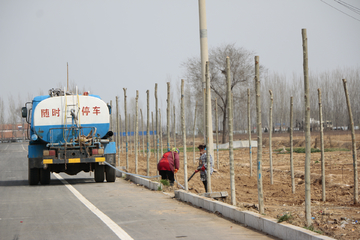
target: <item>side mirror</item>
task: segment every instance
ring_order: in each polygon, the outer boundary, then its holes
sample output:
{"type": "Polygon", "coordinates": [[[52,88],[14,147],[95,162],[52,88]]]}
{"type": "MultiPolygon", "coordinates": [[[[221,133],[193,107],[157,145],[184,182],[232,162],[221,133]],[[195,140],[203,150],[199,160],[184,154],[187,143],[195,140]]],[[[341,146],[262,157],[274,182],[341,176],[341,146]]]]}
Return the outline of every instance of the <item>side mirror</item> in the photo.
{"type": "Polygon", "coordinates": [[[108,105],[109,114],[112,114],[112,110],[111,105],[108,104],[107,107],[108,105]]]}
{"type": "Polygon", "coordinates": [[[27,108],[26,107],[22,107],[21,111],[22,113],[22,118],[27,118],[27,108]]]}

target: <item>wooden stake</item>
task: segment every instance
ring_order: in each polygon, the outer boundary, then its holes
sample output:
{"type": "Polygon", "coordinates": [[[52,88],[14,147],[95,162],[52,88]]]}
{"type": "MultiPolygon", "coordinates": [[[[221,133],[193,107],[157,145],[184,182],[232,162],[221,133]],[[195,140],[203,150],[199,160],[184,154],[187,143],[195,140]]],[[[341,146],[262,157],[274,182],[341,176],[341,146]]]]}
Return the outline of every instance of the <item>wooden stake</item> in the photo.
{"type": "Polygon", "coordinates": [[[311,193],[310,170],[311,148],[310,122],[310,99],[309,88],[308,67],[308,63],[307,40],[307,36],[306,29],[302,29],[303,53],[303,62],[304,76],[305,110],[305,154],[306,152],[305,161],[305,218],[307,227],[311,226],[312,222],[311,217],[311,193]]]}
{"type": "Polygon", "coordinates": [[[264,214],[264,206],[263,193],[262,172],[262,132],[261,111],[261,100],[260,96],[261,96],[260,88],[259,67],[259,56],[255,56],[255,85],[256,95],[257,125],[258,144],[257,155],[257,176],[258,190],[258,194],[259,210],[260,214],[264,214]]]}
{"type": "Polygon", "coordinates": [[[196,123],[197,107],[197,101],[196,101],[194,114],[194,118],[193,133],[193,164],[195,164],[196,157],[195,156],[195,133],[196,123]]]}
{"type": "Polygon", "coordinates": [[[145,139],[144,134],[144,122],[143,118],[142,109],[140,109],[141,118],[142,130],[142,147],[143,157],[145,157],[144,142],[144,137],[145,139]]]}
{"type": "Polygon", "coordinates": [[[120,129],[119,122],[119,111],[118,100],[118,96],[116,96],[116,145],[118,161],[117,162],[117,166],[120,166],[120,131],[119,127],[120,129]]]}
{"type": "Polygon", "coordinates": [[[185,191],[188,191],[188,183],[187,178],[188,180],[187,173],[187,167],[186,142],[186,132],[185,119],[185,115],[184,96],[184,79],[182,79],[181,82],[181,116],[182,130],[183,146],[184,164],[184,183],[185,191]]]}
{"type": "Polygon", "coordinates": [[[273,170],[272,153],[272,131],[273,125],[272,127],[273,111],[273,95],[272,90],[269,90],[270,96],[270,104],[269,121],[269,151],[270,169],[270,183],[273,184],[273,170]]]}
{"type": "Polygon", "coordinates": [[[216,141],[217,157],[217,167],[218,171],[220,167],[219,156],[219,147],[218,142],[219,144],[218,138],[219,132],[218,117],[217,98],[215,98],[215,123],[216,127],[215,125],[216,131],[216,141]]]}
{"type": "Polygon", "coordinates": [[[158,163],[160,159],[159,152],[159,128],[158,111],[158,105],[157,88],[157,83],[155,83],[155,106],[156,122],[156,130],[155,128],[156,132],[156,155],[157,163],[158,163]]]}
{"type": "Polygon", "coordinates": [[[126,143],[126,167],[127,171],[129,169],[128,154],[128,137],[127,120],[127,111],[126,98],[127,98],[126,94],[126,90],[128,89],[124,88],[123,87],[124,95],[124,106],[125,122],[125,131],[126,141],[125,139],[126,143]]]}
{"type": "Polygon", "coordinates": [[[161,112],[159,108],[159,126],[160,142],[160,148],[161,158],[163,155],[163,147],[162,136],[162,132],[161,117],[161,112]]]}
{"type": "Polygon", "coordinates": [[[138,90],[136,90],[136,106],[135,111],[136,109],[135,118],[135,173],[138,174],[138,99],[139,93],[138,95],[138,90]]]}
{"type": "Polygon", "coordinates": [[[293,158],[293,97],[291,97],[290,100],[290,163],[291,179],[292,189],[292,193],[295,193],[295,182],[294,175],[293,158]]]}
{"type": "Polygon", "coordinates": [[[343,83],[345,92],[346,99],[348,110],[350,123],[351,127],[352,143],[353,162],[354,174],[354,204],[356,204],[359,202],[358,199],[358,187],[359,189],[358,182],[357,162],[356,144],[355,133],[353,118],[351,109],[351,105],[348,92],[346,83],[346,79],[343,79],[343,83]]]}
{"type": "Polygon", "coordinates": [[[171,107],[170,102],[170,82],[167,82],[167,151],[170,151],[170,105],[171,107]]]}
{"type": "Polygon", "coordinates": [[[231,204],[235,206],[236,204],[235,180],[234,165],[233,144],[233,126],[232,122],[233,122],[232,108],[231,103],[232,103],[231,96],[231,79],[230,64],[230,60],[228,56],[226,59],[226,69],[227,89],[227,101],[228,115],[229,135],[229,143],[230,173],[230,179],[231,199],[231,204]]]}
{"type": "Polygon", "coordinates": [[[173,130],[174,144],[174,148],[176,148],[176,119],[175,104],[173,107],[173,130]]]}
{"type": "Polygon", "coordinates": [[[250,89],[247,89],[247,96],[248,94],[247,102],[247,106],[248,122],[248,130],[249,146],[249,153],[250,169],[250,177],[252,177],[252,152],[251,135],[251,120],[250,103],[250,89]]]}
{"type": "Polygon", "coordinates": [[[319,87],[318,91],[319,109],[319,113],[320,129],[320,133],[321,151],[321,167],[322,185],[322,201],[324,202],[326,201],[326,197],[325,180],[325,167],[324,152],[324,148],[323,129],[323,124],[322,109],[321,90],[319,87]]]}
{"type": "Polygon", "coordinates": [[[150,120],[149,99],[149,90],[146,91],[147,95],[147,130],[146,134],[147,138],[146,136],[147,146],[146,144],[147,148],[147,176],[149,176],[149,167],[150,169],[149,163],[150,155],[149,146],[150,138],[149,140],[150,130],[150,126],[149,122],[150,120]]]}

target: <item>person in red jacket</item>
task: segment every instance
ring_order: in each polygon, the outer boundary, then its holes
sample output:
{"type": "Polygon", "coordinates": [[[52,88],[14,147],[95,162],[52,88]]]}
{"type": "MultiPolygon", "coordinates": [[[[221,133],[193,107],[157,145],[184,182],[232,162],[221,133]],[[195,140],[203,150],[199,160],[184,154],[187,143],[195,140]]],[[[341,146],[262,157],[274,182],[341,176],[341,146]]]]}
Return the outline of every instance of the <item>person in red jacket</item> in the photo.
{"type": "Polygon", "coordinates": [[[157,168],[163,180],[164,179],[168,179],[170,182],[170,186],[174,186],[174,173],[178,173],[177,172],[179,168],[179,149],[177,149],[173,148],[172,151],[165,152],[158,164],[157,168]]]}

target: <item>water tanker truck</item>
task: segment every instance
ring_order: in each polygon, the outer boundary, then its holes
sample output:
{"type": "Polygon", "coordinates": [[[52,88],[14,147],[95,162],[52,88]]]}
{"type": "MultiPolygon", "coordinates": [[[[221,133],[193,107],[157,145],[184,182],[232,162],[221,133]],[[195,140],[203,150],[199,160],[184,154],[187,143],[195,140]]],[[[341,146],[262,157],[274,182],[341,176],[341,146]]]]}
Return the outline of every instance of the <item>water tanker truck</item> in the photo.
{"type": "Polygon", "coordinates": [[[40,182],[43,186],[50,183],[50,173],[53,172],[57,173],[64,172],[70,175],[75,175],[81,171],[88,172],[94,172],[94,178],[96,182],[103,182],[106,177],[106,182],[114,182],[116,177],[115,169],[111,168],[105,162],[115,167],[116,145],[110,140],[113,133],[109,130],[111,109],[98,95],[91,95],[86,92],[82,94],[72,94],[60,89],[50,89],[49,95],[36,97],[30,102],[26,103],[22,110],[22,117],[25,118],[29,125],[28,132],[29,141],[28,150],[28,181],[30,185],[36,185],[40,182]]]}

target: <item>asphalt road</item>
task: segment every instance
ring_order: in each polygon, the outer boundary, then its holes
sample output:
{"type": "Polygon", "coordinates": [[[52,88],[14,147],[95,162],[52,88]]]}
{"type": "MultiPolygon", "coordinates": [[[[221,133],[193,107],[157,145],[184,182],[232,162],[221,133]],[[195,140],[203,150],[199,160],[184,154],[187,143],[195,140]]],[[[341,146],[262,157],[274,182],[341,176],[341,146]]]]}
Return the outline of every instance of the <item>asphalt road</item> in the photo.
{"type": "Polygon", "coordinates": [[[61,181],[52,173],[51,182],[49,186],[29,186],[27,180],[27,143],[1,143],[0,148],[0,240],[32,239],[36,240],[67,239],[117,239],[123,234],[122,239],[273,239],[273,238],[222,218],[201,209],[198,209],[176,200],[160,192],[151,191],[145,188],[131,183],[122,179],[117,179],[115,183],[95,183],[91,174],[82,172],[75,176],[71,176],[64,174],[58,174],[66,181],[61,181]],[[119,234],[119,229],[124,232],[119,234]]]}

